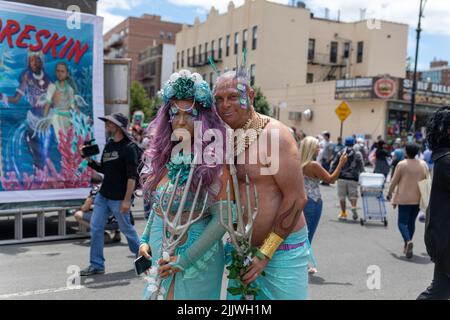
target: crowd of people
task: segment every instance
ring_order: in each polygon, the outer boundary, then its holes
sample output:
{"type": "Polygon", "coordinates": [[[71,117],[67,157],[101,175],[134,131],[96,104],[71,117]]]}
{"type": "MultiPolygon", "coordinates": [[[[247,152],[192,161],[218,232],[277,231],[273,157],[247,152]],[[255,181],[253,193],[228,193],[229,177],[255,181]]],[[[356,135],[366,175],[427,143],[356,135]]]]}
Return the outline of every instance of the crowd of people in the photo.
{"type": "MultiPolygon", "coordinates": [[[[359,177],[372,164],[374,173],[380,173],[388,180],[387,197],[398,210],[398,226],[404,241],[404,254],[411,259],[413,252],[413,238],[421,197],[418,182],[428,178],[433,168],[435,177],[426,216],[426,247],[436,266],[432,285],[420,295],[421,299],[450,299],[450,237],[449,214],[450,108],[444,108],[436,113],[430,123],[425,151],[418,144],[395,141],[391,147],[379,137],[370,148],[364,139],[352,135],[333,143],[329,131],[313,137],[289,128],[273,118],[257,113],[253,107],[254,93],[247,74],[238,68],[219,76],[213,89],[198,74],[183,70],[172,75],[162,90],[163,102],[156,117],[145,131],[140,126],[133,126],[130,132],[127,118],[121,113],[99,118],[106,122],[106,131],[110,139],[103,152],[100,163],[88,158],[89,166],[103,175],[103,184],[77,215],[78,220],[89,224],[91,234],[90,263],[81,276],[104,274],[103,235],[110,216],[114,217],[133,254],[151,259],[157,268],[162,299],[220,299],[224,269],[229,260],[230,242],[223,240],[234,236],[225,229],[222,213],[242,202],[258,211],[249,244],[255,248],[253,255],[248,258],[247,265],[229,280],[228,299],[244,298],[242,294],[232,294],[239,286],[258,288],[255,299],[308,299],[308,274],[318,272],[311,246],[323,211],[321,185],[337,184],[337,193],[340,203],[339,219],[347,219],[347,198],[350,202],[352,218],[358,220],[359,177]],[[232,163],[217,161],[213,164],[193,163],[197,156],[189,148],[195,145],[195,121],[201,121],[201,136],[211,129],[225,137],[228,129],[236,130],[236,143],[231,153],[232,163]],[[140,238],[131,222],[129,213],[137,183],[143,189],[147,223],[140,238]],[[274,131],[279,132],[279,157],[278,169],[263,175],[271,151],[265,143],[272,137],[274,131]],[[182,234],[176,246],[168,251],[168,243],[182,234]],[[256,163],[248,162],[255,150],[259,151],[256,163]],[[253,187],[257,189],[259,197],[254,197],[248,192],[253,187]],[[253,130],[254,134],[245,136],[245,130],[253,130]],[[175,223],[180,227],[166,228],[175,223]],[[187,148],[179,148],[180,141],[187,148]]],[[[150,299],[156,287],[149,281],[143,288],[143,299],[150,299]]],[[[229,153],[223,144],[222,149],[211,152],[223,160],[229,153]]],[[[235,223],[238,210],[234,207],[232,218],[235,223]]],[[[210,141],[201,141],[201,147],[206,148],[210,141]]]]}

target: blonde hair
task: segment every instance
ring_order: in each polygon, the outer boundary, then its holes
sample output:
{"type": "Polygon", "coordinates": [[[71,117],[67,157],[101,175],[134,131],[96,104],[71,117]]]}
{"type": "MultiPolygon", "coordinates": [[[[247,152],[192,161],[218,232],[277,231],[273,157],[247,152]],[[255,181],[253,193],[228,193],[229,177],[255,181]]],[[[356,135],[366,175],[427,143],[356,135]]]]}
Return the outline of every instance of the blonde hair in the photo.
{"type": "Polygon", "coordinates": [[[311,136],[307,136],[301,141],[300,148],[300,161],[302,168],[304,167],[312,161],[316,153],[319,146],[319,140],[316,138],[311,136]]]}

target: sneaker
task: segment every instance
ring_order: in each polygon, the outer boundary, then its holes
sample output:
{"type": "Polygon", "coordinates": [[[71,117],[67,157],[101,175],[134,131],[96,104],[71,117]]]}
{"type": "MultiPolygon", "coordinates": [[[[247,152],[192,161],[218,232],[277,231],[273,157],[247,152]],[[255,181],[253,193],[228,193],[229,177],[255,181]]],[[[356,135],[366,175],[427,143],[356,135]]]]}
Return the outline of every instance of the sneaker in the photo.
{"type": "Polygon", "coordinates": [[[310,274],[314,274],[318,272],[318,270],[316,268],[312,267],[308,267],[308,273],[310,274]]]}
{"type": "Polygon", "coordinates": [[[358,208],[352,208],[351,210],[353,215],[352,217],[354,221],[358,220],[359,216],[358,218],[357,209],[358,208]]]}
{"type": "Polygon", "coordinates": [[[411,259],[413,255],[413,244],[410,240],[410,243],[409,241],[406,247],[406,258],[411,259]]]}
{"type": "Polygon", "coordinates": [[[104,243],[107,244],[108,244],[112,242],[112,238],[110,234],[108,233],[110,232],[105,231],[104,234],[104,243]]]}
{"type": "Polygon", "coordinates": [[[338,219],[347,219],[347,213],[344,211],[340,211],[342,212],[338,215],[338,219]]]}
{"type": "Polygon", "coordinates": [[[121,236],[120,231],[116,231],[112,240],[114,242],[121,242],[121,236]]]}
{"type": "Polygon", "coordinates": [[[90,266],[88,266],[88,267],[80,271],[80,276],[89,276],[97,274],[104,274],[105,272],[105,270],[103,269],[95,269],[94,267],[90,266]]]}

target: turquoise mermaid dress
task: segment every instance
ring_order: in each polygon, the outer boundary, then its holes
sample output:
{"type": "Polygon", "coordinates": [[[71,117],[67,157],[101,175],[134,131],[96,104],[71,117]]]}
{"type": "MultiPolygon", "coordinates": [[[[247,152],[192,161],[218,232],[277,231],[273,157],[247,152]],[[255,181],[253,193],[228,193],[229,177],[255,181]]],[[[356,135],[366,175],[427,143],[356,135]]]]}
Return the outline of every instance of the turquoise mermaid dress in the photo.
{"type": "MultiPolygon", "coordinates": [[[[218,206],[227,204],[224,202],[216,202],[208,206],[203,217],[189,228],[187,236],[176,249],[175,253],[179,258],[176,264],[182,271],[170,276],[162,281],[162,292],[165,300],[171,284],[174,279],[174,300],[220,300],[225,261],[224,251],[222,238],[226,230],[220,225],[219,220],[218,206]]],[[[153,264],[155,266],[162,256],[163,220],[157,213],[161,196],[166,185],[162,185],[152,194],[153,200],[153,206],[144,232],[141,238],[141,244],[145,243],[150,245],[153,264]]],[[[175,214],[179,205],[183,191],[183,187],[178,187],[171,212],[175,214]]],[[[188,215],[195,195],[190,191],[183,215],[188,215]]],[[[173,186],[169,181],[168,191],[163,201],[163,207],[166,208],[173,186]]],[[[145,285],[143,299],[149,299],[151,295],[149,284],[145,285]]],[[[195,212],[200,212],[203,204],[203,199],[199,199],[195,212]]]]}

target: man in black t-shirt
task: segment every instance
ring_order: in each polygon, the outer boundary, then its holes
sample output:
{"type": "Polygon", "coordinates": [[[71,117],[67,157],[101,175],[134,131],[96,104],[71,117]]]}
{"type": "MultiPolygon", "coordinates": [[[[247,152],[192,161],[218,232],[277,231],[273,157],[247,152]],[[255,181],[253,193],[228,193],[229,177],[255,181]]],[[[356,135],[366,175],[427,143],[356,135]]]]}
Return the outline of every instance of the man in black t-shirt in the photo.
{"type": "Polygon", "coordinates": [[[137,255],[139,247],[139,237],[130,220],[130,209],[137,178],[137,166],[138,162],[135,145],[127,130],[128,126],[128,118],[120,113],[116,113],[109,116],[98,118],[106,122],[105,126],[107,135],[112,138],[106,145],[103,152],[100,163],[88,158],[88,164],[91,168],[104,175],[103,183],[95,199],[93,214],[91,220],[91,234],[90,265],[80,272],[81,277],[96,274],[103,274],[105,271],[103,249],[103,235],[110,211],[114,215],[119,225],[120,231],[126,236],[130,251],[137,255]]]}

